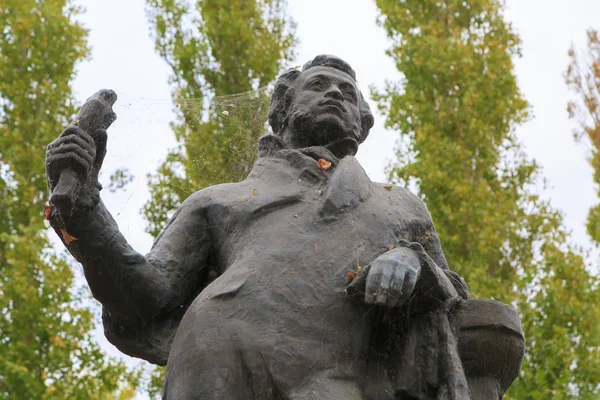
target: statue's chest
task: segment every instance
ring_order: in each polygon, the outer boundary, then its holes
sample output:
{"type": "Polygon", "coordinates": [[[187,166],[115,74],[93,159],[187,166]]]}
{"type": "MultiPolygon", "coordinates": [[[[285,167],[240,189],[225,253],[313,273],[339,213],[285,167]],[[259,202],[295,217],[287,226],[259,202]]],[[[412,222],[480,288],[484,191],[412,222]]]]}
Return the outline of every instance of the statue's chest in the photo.
{"type": "Polygon", "coordinates": [[[269,260],[274,265],[280,260],[304,258],[307,262],[314,263],[324,261],[337,262],[342,261],[358,265],[367,263],[402,239],[415,240],[417,233],[422,232],[428,223],[427,216],[416,213],[396,198],[375,191],[364,197],[348,198],[342,202],[327,197],[327,188],[322,186],[293,188],[271,192],[257,185],[250,192],[250,197],[240,196],[236,202],[221,205],[214,214],[211,226],[222,265],[228,265],[238,258],[256,258],[261,261],[269,260]]]}
{"type": "Polygon", "coordinates": [[[354,157],[345,157],[331,174],[302,168],[295,173],[273,173],[273,168],[238,184],[226,187],[206,210],[215,246],[219,251],[220,265],[228,265],[242,257],[248,259],[250,255],[264,258],[270,254],[274,260],[288,258],[295,254],[312,254],[317,258],[331,258],[337,260],[345,254],[356,253],[367,254],[367,257],[393,246],[401,239],[413,240],[415,231],[422,231],[422,227],[430,219],[425,209],[411,206],[415,203],[400,190],[387,190],[381,185],[372,183],[354,157]]]}

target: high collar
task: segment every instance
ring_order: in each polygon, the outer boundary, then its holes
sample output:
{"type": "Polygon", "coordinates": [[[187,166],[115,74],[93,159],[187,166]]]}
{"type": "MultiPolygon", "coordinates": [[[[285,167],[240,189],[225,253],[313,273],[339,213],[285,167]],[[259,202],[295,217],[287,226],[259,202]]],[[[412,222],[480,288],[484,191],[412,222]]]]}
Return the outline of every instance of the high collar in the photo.
{"type": "Polygon", "coordinates": [[[317,146],[300,149],[288,149],[280,138],[274,135],[267,135],[260,138],[259,145],[259,159],[248,178],[256,178],[260,175],[263,179],[272,174],[279,177],[285,176],[292,181],[303,185],[313,185],[319,182],[327,185],[322,192],[321,206],[319,208],[320,215],[327,220],[335,220],[340,213],[347,212],[370,197],[372,184],[364,170],[353,156],[347,156],[340,160],[333,155],[327,148],[317,146]],[[325,170],[318,167],[320,158],[332,163],[331,166],[325,170]]]}
{"type": "Polygon", "coordinates": [[[340,161],[326,149],[321,147],[314,147],[302,149],[293,149],[287,148],[282,140],[278,137],[274,135],[267,135],[260,138],[259,143],[259,157],[247,179],[271,179],[278,180],[283,178],[287,181],[310,185],[315,184],[319,182],[323,183],[327,182],[340,161]],[[319,168],[319,159],[323,159],[331,163],[331,166],[326,170],[319,168]]]}
{"type": "Polygon", "coordinates": [[[290,153],[296,151],[309,157],[318,162],[321,158],[331,163],[331,168],[335,169],[340,160],[329,150],[325,147],[319,146],[314,146],[296,149],[289,149],[284,142],[279,136],[272,134],[263,135],[259,140],[259,157],[280,157],[290,153]],[[286,149],[288,151],[281,152],[286,149]]]}

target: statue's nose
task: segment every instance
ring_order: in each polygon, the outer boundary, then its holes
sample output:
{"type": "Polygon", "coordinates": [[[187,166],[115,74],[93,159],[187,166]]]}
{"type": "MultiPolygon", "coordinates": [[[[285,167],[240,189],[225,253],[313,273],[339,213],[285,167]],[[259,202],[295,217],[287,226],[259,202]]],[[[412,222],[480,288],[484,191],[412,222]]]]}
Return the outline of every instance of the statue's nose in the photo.
{"type": "Polygon", "coordinates": [[[337,86],[333,85],[332,85],[330,89],[326,92],[325,97],[337,100],[343,101],[344,97],[342,93],[337,86]]]}

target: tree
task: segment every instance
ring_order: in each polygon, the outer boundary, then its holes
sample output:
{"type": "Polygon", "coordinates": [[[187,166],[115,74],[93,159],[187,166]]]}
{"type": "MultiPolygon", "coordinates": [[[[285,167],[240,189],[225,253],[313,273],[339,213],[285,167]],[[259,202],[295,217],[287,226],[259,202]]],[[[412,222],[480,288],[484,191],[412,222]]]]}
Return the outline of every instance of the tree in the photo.
{"type": "Polygon", "coordinates": [[[86,31],[75,20],[81,11],[68,0],[39,1],[33,0],[1,0],[0,8],[0,129],[0,398],[23,399],[88,399],[127,398],[127,393],[137,383],[134,374],[128,372],[123,364],[107,357],[93,341],[90,333],[94,327],[94,315],[82,302],[90,297],[75,290],[73,273],[65,257],[54,252],[48,239],[42,211],[47,197],[46,181],[44,168],[45,146],[63,130],[75,110],[70,84],[76,63],[88,55],[86,31]]]}
{"type": "MultiPolygon", "coordinates": [[[[600,37],[598,31],[589,28],[587,32],[587,49],[583,55],[578,54],[573,45],[569,51],[570,62],[565,75],[566,84],[577,97],[569,102],[567,107],[570,118],[574,119],[577,124],[574,134],[575,138],[580,141],[587,137],[592,146],[590,162],[594,170],[594,180],[600,194],[600,58],[600,37]]],[[[600,244],[600,203],[591,209],[588,215],[587,226],[587,231],[596,244],[600,244]]]]}
{"type": "Polygon", "coordinates": [[[390,180],[416,189],[429,208],[452,267],[464,277],[475,297],[493,298],[516,306],[521,314],[527,343],[527,353],[520,377],[513,385],[506,397],[518,399],[570,398],[593,399],[600,393],[600,331],[598,303],[598,279],[589,273],[578,250],[568,245],[568,236],[562,226],[562,216],[532,191],[542,172],[524,153],[513,129],[528,118],[528,105],[520,93],[513,70],[512,58],[520,54],[519,39],[502,15],[503,2],[499,0],[377,0],[381,24],[393,42],[389,52],[402,76],[401,82],[389,82],[384,90],[373,94],[385,116],[387,127],[400,132],[398,162],[389,172],[390,180]]]}
{"type": "Polygon", "coordinates": [[[268,92],[263,89],[274,80],[283,63],[290,61],[292,57],[294,24],[286,15],[286,0],[210,0],[198,1],[193,4],[183,0],[147,0],[148,14],[156,41],[156,49],[172,70],[173,99],[179,120],[171,125],[180,146],[170,152],[156,174],[149,177],[151,200],[144,206],[144,213],[149,223],[148,231],[155,236],[161,231],[168,217],[181,202],[195,191],[214,184],[238,181],[245,178],[256,158],[258,137],[264,133],[269,101],[268,92]]]}

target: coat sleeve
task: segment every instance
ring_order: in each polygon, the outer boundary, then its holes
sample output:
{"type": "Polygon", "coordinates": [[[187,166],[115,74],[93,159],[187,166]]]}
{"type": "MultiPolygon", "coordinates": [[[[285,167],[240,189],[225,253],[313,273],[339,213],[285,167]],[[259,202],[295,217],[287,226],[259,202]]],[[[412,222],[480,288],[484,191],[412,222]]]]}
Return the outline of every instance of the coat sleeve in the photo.
{"type": "Polygon", "coordinates": [[[196,194],[187,199],[177,211],[146,256],[135,251],[121,234],[115,221],[101,201],[94,207],[71,218],[66,229],[62,229],[58,216],[52,215],[51,224],[75,258],[83,265],[84,273],[93,295],[103,306],[103,319],[105,334],[110,342],[126,354],[144,359],[162,365],[166,363],[171,343],[183,314],[197,293],[205,287],[210,267],[212,249],[210,234],[200,196],[196,194]]]}
{"type": "Polygon", "coordinates": [[[438,236],[432,223],[431,225],[425,228],[423,234],[416,237],[415,240],[420,243],[424,250],[429,256],[431,260],[448,278],[461,298],[466,299],[470,299],[470,294],[466,283],[463,278],[459,276],[456,272],[450,270],[448,263],[446,259],[438,236]]]}

